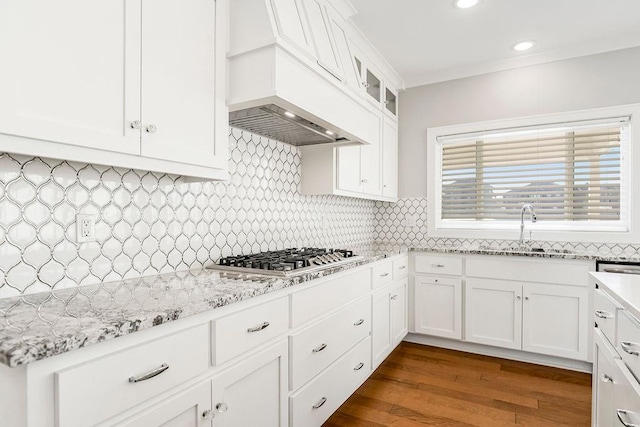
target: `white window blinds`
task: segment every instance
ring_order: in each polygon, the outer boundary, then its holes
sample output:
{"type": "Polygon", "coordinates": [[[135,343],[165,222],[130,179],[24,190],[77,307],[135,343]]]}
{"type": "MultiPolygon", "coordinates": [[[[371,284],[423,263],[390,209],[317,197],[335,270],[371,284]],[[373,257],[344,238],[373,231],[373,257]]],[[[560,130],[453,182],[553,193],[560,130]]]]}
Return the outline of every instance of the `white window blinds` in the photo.
{"type": "Polygon", "coordinates": [[[539,221],[620,221],[621,211],[622,160],[628,133],[628,117],[597,121],[548,125],[543,127],[514,129],[447,136],[438,138],[441,148],[441,220],[487,221],[518,220],[523,203],[533,204],[539,221]]]}

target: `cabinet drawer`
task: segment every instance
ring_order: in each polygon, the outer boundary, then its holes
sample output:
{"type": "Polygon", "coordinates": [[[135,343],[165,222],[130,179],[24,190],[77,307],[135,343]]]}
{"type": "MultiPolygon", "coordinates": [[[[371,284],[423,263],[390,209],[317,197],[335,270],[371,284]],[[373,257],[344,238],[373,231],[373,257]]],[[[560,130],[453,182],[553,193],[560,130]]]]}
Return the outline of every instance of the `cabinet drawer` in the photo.
{"type": "Polygon", "coordinates": [[[291,361],[291,374],[290,379],[291,391],[298,388],[332,363],[360,340],[369,335],[371,330],[371,299],[367,297],[352,304],[329,317],[295,334],[290,337],[291,361]]]}
{"type": "Polygon", "coordinates": [[[640,324],[625,311],[619,311],[617,329],[617,343],[616,347],[624,362],[635,377],[640,377],[640,324]]]}
{"type": "Polygon", "coordinates": [[[409,257],[405,256],[400,258],[393,261],[393,280],[408,276],[407,275],[408,273],[408,258],[409,257]]]}
{"type": "Polygon", "coordinates": [[[212,360],[214,365],[219,364],[231,359],[284,333],[288,330],[289,318],[289,304],[288,297],[283,297],[276,300],[212,321],[212,360]]]}
{"type": "Polygon", "coordinates": [[[454,257],[447,257],[428,255],[421,255],[419,254],[415,256],[415,273],[426,273],[452,275],[462,275],[462,258],[454,257]]]}
{"type": "Polygon", "coordinates": [[[621,360],[614,360],[615,368],[613,378],[614,378],[613,391],[613,400],[614,404],[611,410],[612,413],[610,419],[613,425],[622,427],[624,425],[640,425],[640,385],[621,360]],[[627,423],[624,424],[620,421],[627,423]]]}
{"type": "Polygon", "coordinates": [[[330,367],[317,378],[302,389],[291,396],[290,400],[291,426],[320,426],[360,385],[371,373],[371,339],[367,337],[330,367]]]}
{"type": "Polygon", "coordinates": [[[595,289],[594,294],[594,316],[595,322],[604,335],[610,343],[615,344],[616,342],[616,328],[617,306],[614,301],[611,300],[602,289],[595,289]]]}
{"type": "Polygon", "coordinates": [[[152,397],[170,389],[183,382],[207,370],[209,365],[208,346],[209,329],[206,324],[150,342],[73,367],[55,373],[55,383],[58,425],[62,427],[82,427],[103,421],[152,397]],[[169,367],[160,373],[162,365],[169,367]],[[143,377],[148,374],[149,378],[144,381],[143,377]],[[132,382],[136,378],[140,381],[132,382]]]}
{"type": "Polygon", "coordinates": [[[311,288],[295,293],[291,295],[291,326],[296,327],[331,310],[349,302],[369,292],[371,288],[371,268],[367,268],[325,281],[311,288]]]}
{"type": "Polygon", "coordinates": [[[391,261],[380,261],[374,264],[372,268],[372,286],[374,289],[382,286],[389,283],[393,280],[393,266],[391,261]]]}

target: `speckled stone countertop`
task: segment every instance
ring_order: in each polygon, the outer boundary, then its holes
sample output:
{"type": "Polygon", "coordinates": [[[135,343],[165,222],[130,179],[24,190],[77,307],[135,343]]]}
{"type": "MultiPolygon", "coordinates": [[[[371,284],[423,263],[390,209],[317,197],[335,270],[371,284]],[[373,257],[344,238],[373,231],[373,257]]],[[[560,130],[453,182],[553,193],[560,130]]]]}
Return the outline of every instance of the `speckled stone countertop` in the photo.
{"type": "Polygon", "coordinates": [[[382,259],[406,251],[403,247],[384,245],[369,245],[353,249],[365,259],[296,277],[284,278],[254,274],[230,273],[207,269],[201,269],[171,273],[29,295],[17,298],[0,299],[0,363],[14,367],[50,357],[199,313],[262,295],[382,259]]]}

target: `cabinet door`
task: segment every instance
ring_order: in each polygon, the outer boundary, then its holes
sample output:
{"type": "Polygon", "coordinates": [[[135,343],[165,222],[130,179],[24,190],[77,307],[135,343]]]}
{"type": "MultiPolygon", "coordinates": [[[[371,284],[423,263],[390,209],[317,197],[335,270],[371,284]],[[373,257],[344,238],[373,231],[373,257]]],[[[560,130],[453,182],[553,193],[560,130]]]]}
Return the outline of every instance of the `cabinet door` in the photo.
{"type": "Polygon", "coordinates": [[[408,279],[405,279],[393,285],[392,285],[390,293],[390,314],[391,344],[394,349],[403,339],[407,334],[408,330],[407,307],[407,289],[408,279]]]}
{"type": "Polygon", "coordinates": [[[212,379],[213,389],[213,409],[215,413],[215,427],[243,427],[250,426],[283,427],[288,425],[287,379],[288,375],[288,344],[284,341],[245,360],[212,379]]]}
{"type": "Polygon", "coordinates": [[[382,195],[388,197],[397,198],[398,194],[397,184],[398,166],[398,129],[390,120],[385,118],[383,126],[382,143],[383,147],[382,154],[382,176],[383,182],[382,195]]]}
{"type": "Polygon", "coordinates": [[[361,77],[356,68],[350,48],[348,40],[344,30],[344,20],[329,9],[325,9],[329,18],[330,26],[336,46],[336,51],[340,61],[345,83],[354,90],[358,91],[362,91],[361,77]]]}
{"type": "Polygon", "coordinates": [[[212,426],[211,411],[212,406],[211,397],[211,383],[208,382],[164,401],[126,420],[120,424],[123,427],[198,427],[212,426]]]}
{"type": "MultiPolygon", "coordinates": [[[[363,182],[362,191],[367,194],[378,195],[382,195],[382,142],[379,140],[371,144],[360,147],[361,151],[361,174],[363,182]]],[[[383,126],[381,122],[379,126],[383,126]]]]}
{"type": "Polygon", "coordinates": [[[313,51],[308,28],[305,21],[302,5],[297,0],[271,0],[274,11],[275,18],[278,30],[279,36],[301,48],[302,51],[309,53],[313,51]]]}
{"type": "MultiPolygon", "coordinates": [[[[131,128],[131,123],[140,119],[140,0],[97,0],[89,2],[82,0],[3,0],[0,4],[0,55],[3,64],[0,69],[0,133],[129,154],[140,154],[140,130],[131,128]]],[[[29,152],[25,141],[25,153],[29,152]]]]}
{"type": "Polygon", "coordinates": [[[456,339],[462,339],[462,283],[460,279],[435,277],[415,276],[415,332],[424,334],[456,339]]]}
{"type": "Polygon", "coordinates": [[[524,287],[523,328],[523,350],[538,353],[587,361],[588,343],[588,328],[590,327],[588,313],[588,289],[579,287],[558,285],[534,284],[526,283],[524,287]]]}
{"type": "Polygon", "coordinates": [[[606,339],[597,327],[594,332],[594,354],[592,384],[592,418],[594,426],[608,426],[614,424],[615,410],[613,398],[614,388],[614,382],[617,383],[621,378],[614,378],[617,372],[614,360],[615,358],[615,353],[606,342],[606,339]]]}
{"type": "Polygon", "coordinates": [[[467,279],[465,286],[466,301],[465,318],[466,341],[514,349],[521,349],[522,339],[522,285],[495,280],[467,279]]]}
{"type": "Polygon", "coordinates": [[[391,345],[390,304],[389,288],[386,288],[373,294],[372,321],[372,364],[374,369],[383,361],[390,351],[391,345]]]}
{"type": "Polygon", "coordinates": [[[324,6],[317,0],[303,0],[309,24],[315,45],[317,58],[317,63],[328,72],[340,81],[342,74],[336,49],[332,38],[333,34],[331,31],[328,19],[324,10],[324,6]]]}
{"type": "Polygon", "coordinates": [[[340,147],[336,148],[337,152],[337,169],[336,167],[337,175],[337,188],[341,190],[347,191],[362,192],[361,171],[361,155],[360,153],[361,147],[357,146],[349,146],[345,147],[340,147]]]}
{"type": "Polygon", "coordinates": [[[216,48],[215,44],[216,0],[143,0],[142,7],[142,156],[204,166],[220,167],[220,160],[217,156],[215,135],[216,97],[222,95],[216,93],[216,48]]]}

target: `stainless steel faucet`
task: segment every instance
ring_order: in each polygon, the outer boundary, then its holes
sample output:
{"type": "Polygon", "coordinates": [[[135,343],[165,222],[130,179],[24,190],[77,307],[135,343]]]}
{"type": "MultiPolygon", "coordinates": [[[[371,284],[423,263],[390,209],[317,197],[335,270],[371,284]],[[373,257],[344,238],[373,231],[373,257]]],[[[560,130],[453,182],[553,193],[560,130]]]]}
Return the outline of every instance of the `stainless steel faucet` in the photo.
{"type": "Polygon", "coordinates": [[[524,204],[521,209],[520,220],[520,237],[519,241],[521,248],[524,244],[524,227],[525,229],[524,220],[524,215],[527,210],[530,215],[530,219],[532,223],[536,223],[537,219],[534,208],[531,204],[524,204]]]}

